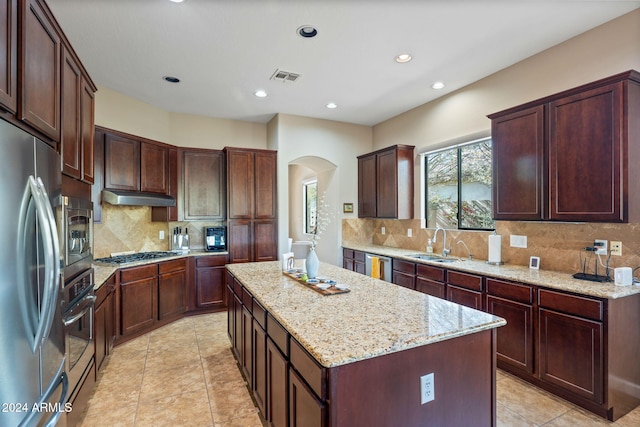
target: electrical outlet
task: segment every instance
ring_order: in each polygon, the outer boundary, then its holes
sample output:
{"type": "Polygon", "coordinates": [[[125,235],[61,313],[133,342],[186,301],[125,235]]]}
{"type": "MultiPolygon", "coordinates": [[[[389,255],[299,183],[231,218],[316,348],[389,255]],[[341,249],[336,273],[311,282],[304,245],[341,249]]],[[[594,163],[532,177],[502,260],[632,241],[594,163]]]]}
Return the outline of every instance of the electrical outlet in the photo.
{"type": "Polygon", "coordinates": [[[160,230],[159,233],[159,239],[161,240],[165,239],[165,234],[164,230],[160,230]]]}
{"type": "Polygon", "coordinates": [[[597,249],[595,253],[599,255],[605,255],[605,257],[608,253],[608,240],[597,239],[594,241],[594,245],[597,249]]]}
{"type": "Polygon", "coordinates": [[[511,247],[522,248],[527,248],[527,236],[517,235],[510,235],[510,245],[511,247]]]}
{"type": "Polygon", "coordinates": [[[384,235],[386,234],[386,230],[384,226],[382,227],[381,228],[381,234],[384,235]]]}
{"type": "Polygon", "coordinates": [[[610,244],[610,251],[611,255],[622,256],[622,242],[620,241],[611,241],[610,244]]]}
{"type": "Polygon", "coordinates": [[[412,237],[412,229],[407,229],[407,237],[412,237]]]}
{"type": "Polygon", "coordinates": [[[435,398],[434,376],[434,372],[420,377],[421,391],[421,404],[424,404],[434,400],[435,398]]]}

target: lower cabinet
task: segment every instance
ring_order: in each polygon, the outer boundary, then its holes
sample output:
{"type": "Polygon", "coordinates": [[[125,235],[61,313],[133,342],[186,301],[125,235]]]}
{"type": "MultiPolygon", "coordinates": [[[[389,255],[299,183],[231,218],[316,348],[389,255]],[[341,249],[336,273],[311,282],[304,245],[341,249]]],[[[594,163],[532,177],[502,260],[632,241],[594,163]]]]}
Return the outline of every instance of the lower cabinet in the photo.
{"type": "MultiPolygon", "coordinates": [[[[254,319],[252,323],[252,329],[251,334],[253,354],[252,353],[253,379],[251,386],[256,403],[260,411],[266,415],[267,389],[267,336],[264,327],[265,323],[261,323],[259,319],[260,315],[256,309],[256,304],[260,305],[254,301],[254,319]]],[[[262,314],[263,322],[266,321],[266,312],[262,309],[262,314]]]]}
{"type": "Polygon", "coordinates": [[[445,273],[445,269],[443,268],[433,266],[424,264],[416,264],[416,275],[415,288],[417,291],[444,299],[446,296],[445,273]]]}
{"type": "Polygon", "coordinates": [[[143,331],[149,330],[156,324],[158,317],[158,269],[157,264],[153,264],[143,266],[124,269],[120,271],[121,323],[120,336],[125,337],[143,331]]]}
{"type": "Polygon", "coordinates": [[[95,345],[95,354],[96,378],[98,373],[107,357],[112,352],[115,341],[116,335],[115,298],[116,280],[114,273],[107,280],[96,292],[96,308],[94,312],[94,319],[93,330],[95,345]]]}
{"type": "Polygon", "coordinates": [[[411,289],[415,289],[415,278],[416,264],[412,262],[404,261],[396,259],[392,259],[392,283],[411,289]]]}
{"type": "Polygon", "coordinates": [[[267,410],[263,414],[269,425],[273,427],[288,427],[288,363],[287,359],[280,351],[274,342],[268,338],[266,348],[267,393],[267,410]]]}
{"type": "Polygon", "coordinates": [[[221,309],[225,307],[227,302],[224,265],[228,262],[228,255],[208,255],[195,257],[192,269],[191,282],[189,288],[190,294],[189,311],[212,311],[221,309]]]}
{"type": "Polygon", "coordinates": [[[165,320],[175,318],[183,315],[186,310],[186,292],[187,262],[185,258],[173,260],[159,263],[158,298],[158,320],[165,320]]]}
{"type": "Polygon", "coordinates": [[[290,421],[289,425],[292,427],[322,427],[326,425],[326,405],[316,397],[312,390],[308,387],[303,379],[297,373],[292,367],[289,370],[289,417],[290,421]]]}
{"type": "Polygon", "coordinates": [[[357,272],[361,274],[366,274],[366,261],[365,263],[366,255],[364,252],[343,248],[343,268],[348,270],[357,272]]]}
{"type": "Polygon", "coordinates": [[[483,277],[455,271],[447,270],[447,279],[446,296],[447,300],[479,310],[483,310],[483,296],[482,292],[483,288],[483,277]]]}

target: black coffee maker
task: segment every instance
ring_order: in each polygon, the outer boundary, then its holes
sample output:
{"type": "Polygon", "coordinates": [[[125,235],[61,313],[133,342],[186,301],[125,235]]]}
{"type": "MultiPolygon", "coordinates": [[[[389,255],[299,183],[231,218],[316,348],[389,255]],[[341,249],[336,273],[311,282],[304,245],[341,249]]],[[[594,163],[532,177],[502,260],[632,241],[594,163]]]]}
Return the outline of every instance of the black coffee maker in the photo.
{"type": "Polygon", "coordinates": [[[222,252],[226,251],[226,227],[205,227],[205,250],[213,252],[222,252]]]}

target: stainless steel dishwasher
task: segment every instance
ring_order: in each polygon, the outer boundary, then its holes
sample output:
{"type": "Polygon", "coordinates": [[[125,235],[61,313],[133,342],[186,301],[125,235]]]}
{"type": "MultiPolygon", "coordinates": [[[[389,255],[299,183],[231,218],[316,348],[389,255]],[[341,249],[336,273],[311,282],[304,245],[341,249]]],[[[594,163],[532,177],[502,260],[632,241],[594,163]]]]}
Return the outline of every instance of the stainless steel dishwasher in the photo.
{"type": "Polygon", "coordinates": [[[374,254],[366,254],[365,265],[366,269],[365,271],[367,276],[375,277],[388,282],[392,282],[392,260],[390,257],[386,257],[374,254]]]}

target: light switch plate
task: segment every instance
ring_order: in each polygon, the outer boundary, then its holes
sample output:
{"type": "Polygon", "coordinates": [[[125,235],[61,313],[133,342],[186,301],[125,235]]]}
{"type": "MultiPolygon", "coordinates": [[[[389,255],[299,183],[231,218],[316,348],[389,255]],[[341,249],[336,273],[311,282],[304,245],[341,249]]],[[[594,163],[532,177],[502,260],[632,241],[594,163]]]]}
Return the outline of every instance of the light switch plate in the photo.
{"type": "Polygon", "coordinates": [[[407,237],[412,237],[412,229],[407,229],[407,237]]]}
{"type": "Polygon", "coordinates": [[[527,236],[519,235],[510,235],[510,245],[511,247],[522,248],[527,248],[527,236]]]}

